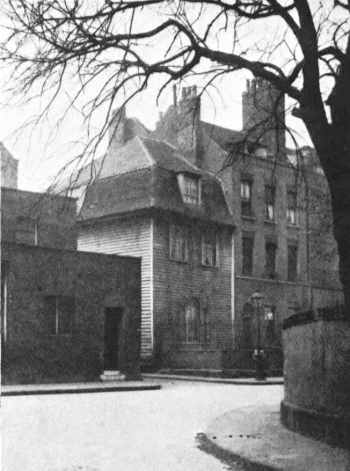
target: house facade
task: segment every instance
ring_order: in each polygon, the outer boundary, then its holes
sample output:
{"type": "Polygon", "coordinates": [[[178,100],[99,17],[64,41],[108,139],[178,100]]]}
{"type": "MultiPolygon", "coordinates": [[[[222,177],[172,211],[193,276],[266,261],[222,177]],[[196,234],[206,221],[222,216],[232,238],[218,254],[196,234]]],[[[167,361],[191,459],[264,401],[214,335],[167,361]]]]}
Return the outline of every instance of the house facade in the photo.
{"type": "Polygon", "coordinates": [[[70,198],[6,188],[1,188],[1,318],[2,378],[3,384],[59,382],[97,380],[106,371],[120,371],[119,377],[138,378],[140,370],[139,352],[140,340],[140,286],[141,282],[140,260],[134,257],[124,257],[82,252],[77,252],[76,221],[76,201],[70,198]]]}
{"type": "Polygon", "coordinates": [[[336,246],[332,232],[332,219],[328,186],[313,149],[305,148],[298,153],[287,148],[285,142],[284,99],[268,84],[260,80],[248,82],[242,98],[243,130],[235,131],[202,121],[200,115],[201,102],[195,86],[183,89],[181,100],[175,101],[161,117],[154,133],[160,139],[166,139],[201,169],[215,173],[221,181],[235,223],[234,254],[235,273],[234,280],[234,347],[227,361],[228,367],[242,371],[255,369],[252,354],[257,345],[258,321],[255,309],[251,301],[251,295],[257,291],[263,295],[263,316],[260,312],[260,337],[271,372],[280,372],[282,367],[281,330],[283,319],[300,310],[334,305],[342,301],[342,293],[337,271],[338,260],[336,246]]]}
{"type": "MultiPolygon", "coordinates": [[[[131,122],[121,120],[117,133],[111,138],[111,147],[102,162],[97,161],[95,165],[99,168],[98,177],[93,184],[88,184],[80,213],[78,248],[82,250],[138,256],[142,258],[142,291],[141,352],[143,363],[159,367],[198,369],[221,369],[224,352],[233,346],[233,260],[232,245],[233,223],[221,185],[214,175],[199,168],[166,142],[130,133],[127,125],[131,122]]],[[[84,186],[84,171],[79,183],[84,186]]],[[[86,178],[91,173],[87,169],[86,178]]]]}

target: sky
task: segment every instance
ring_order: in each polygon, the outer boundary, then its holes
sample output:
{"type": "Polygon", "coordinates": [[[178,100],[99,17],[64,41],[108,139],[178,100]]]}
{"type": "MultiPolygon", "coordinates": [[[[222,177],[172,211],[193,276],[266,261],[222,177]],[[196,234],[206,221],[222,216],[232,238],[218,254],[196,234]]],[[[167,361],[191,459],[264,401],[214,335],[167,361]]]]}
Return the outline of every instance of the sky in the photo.
{"type": "MultiPolygon", "coordinates": [[[[19,159],[19,188],[36,191],[45,190],[64,164],[69,161],[77,145],[77,140],[82,143],[88,139],[79,110],[73,110],[61,121],[61,117],[66,105],[65,98],[69,96],[71,87],[69,81],[64,84],[64,93],[52,109],[47,119],[39,124],[35,124],[31,121],[40,111],[45,103],[39,97],[24,105],[28,97],[24,96],[14,99],[3,91],[11,84],[5,65],[1,70],[0,87],[0,139],[15,158],[19,159]],[[25,128],[22,124],[30,122],[25,128]]],[[[242,71],[226,76],[218,83],[216,88],[202,98],[201,116],[203,120],[229,128],[239,130],[242,125],[241,116],[242,112],[241,103],[241,97],[246,85],[246,78],[253,78],[242,71]]],[[[160,112],[166,110],[172,101],[171,86],[157,105],[156,98],[160,84],[158,80],[153,80],[142,94],[137,96],[127,107],[127,116],[139,118],[143,124],[150,129],[154,129],[160,112]]],[[[298,131],[300,138],[300,144],[308,144],[309,140],[305,131],[299,120],[287,117],[287,123],[298,131]]],[[[200,84],[192,78],[186,85],[200,84]]],[[[96,120],[98,130],[98,119],[104,119],[101,114],[96,120]]],[[[222,44],[226,47],[227,39],[222,44]]],[[[266,32],[262,29],[262,36],[266,32]]]]}
{"type": "MultiPolygon", "coordinates": [[[[39,125],[33,124],[24,129],[22,127],[23,123],[37,112],[37,104],[32,104],[28,106],[13,105],[0,107],[0,120],[1,124],[0,139],[15,158],[19,160],[19,188],[27,190],[38,191],[45,190],[59,171],[63,164],[69,161],[73,147],[72,141],[84,135],[84,130],[78,113],[72,113],[57,127],[54,111],[50,119],[39,125]]],[[[229,76],[223,81],[218,91],[202,97],[201,117],[203,120],[229,128],[239,130],[242,125],[242,118],[241,96],[246,86],[246,78],[242,76],[229,76]]],[[[155,128],[160,112],[165,111],[172,102],[171,93],[166,93],[158,107],[155,99],[157,91],[157,87],[147,90],[127,106],[127,116],[136,117],[151,130],[155,128]]],[[[301,143],[309,143],[307,135],[300,123],[292,119],[292,126],[298,127],[301,143]]],[[[59,105],[56,109],[59,116],[59,105]]]]}

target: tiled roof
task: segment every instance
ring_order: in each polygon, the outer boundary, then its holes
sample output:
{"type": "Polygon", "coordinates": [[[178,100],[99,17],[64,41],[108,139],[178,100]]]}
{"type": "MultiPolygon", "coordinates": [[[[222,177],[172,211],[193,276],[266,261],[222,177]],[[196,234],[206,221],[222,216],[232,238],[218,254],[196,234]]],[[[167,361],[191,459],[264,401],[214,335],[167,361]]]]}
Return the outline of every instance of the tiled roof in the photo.
{"type": "Polygon", "coordinates": [[[225,150],[229,149],[230,145],[244,138],[244,133],[241,131],[237,131],[202,121],[201,122],[201,127],[204,132],[214,141],[222,148],[225,150]]]}
{"type": "Polygon", "coordinates": [[[188,216],[219,223],[232,225],[232,218],[229,212],[220,183],[214,176],[201,170],[183,157],[174,147],[167,143],[153,139],[141,137],[136,137],[119,150],[116,156],[107,156],[105,160],[98,179],[88,187],[80,215],[80,219],[84,220],[123,214],[137,210],[156,209],[171,211],[188,216]],[[183,202],[177,178],[177,173],[188,173],[201,176],[202,184],[202,203],[197,206],[187,204],[183,202]]]}
{"type": "Polygon", "coordinates": [[[219,182],[210,175],[202,175],[202,204],[197,206],[185,204],[182,199],[178,184],[176,173],[157,166],[153,166],[146,169],[136,170],[130,173],[118,175],[95,182],[88,188],[83,206],[80,215],[80,220],[86,220],[119,215],[141,210],[155,209],[175,212],[182,215],[203,220],[208,220],[221,224],[232,225],[232,218],[230,214],[219,182]]]}
{"type": "Polygon", "coordinates": [[[200,175],[200,171],[197,167],[187,160],[184,156],[179,153],[175,147],[169,144],[164,141],[148,138],[141,138],[141,139],[149,154],[154,163],[155,164],[162,168],[179,173],[190,173],[200,175]]]}

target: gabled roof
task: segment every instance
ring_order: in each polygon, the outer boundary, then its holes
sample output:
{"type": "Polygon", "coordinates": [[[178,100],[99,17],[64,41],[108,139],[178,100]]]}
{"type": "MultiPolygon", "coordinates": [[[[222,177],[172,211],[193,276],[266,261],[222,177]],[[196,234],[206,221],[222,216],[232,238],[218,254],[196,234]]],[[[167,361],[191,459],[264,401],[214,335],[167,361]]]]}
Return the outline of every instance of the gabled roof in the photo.
{"type": "Polygon", "coordinates": [[[220,126],[202,121],[201,122],[201,127],[204,132],[217,144],[224,150],[228,150],[232,144],[240,140],[244,139],[244,133],[241,131],[237,131],[220,126]]]}
{"type": "Polygon", "coordinates": [[[117,155],[108,154],[100,170],[100,174],[97,180],[88,186],[80,215],[80,220],[85,220],[117,215],[150,208],[175,212],[187,216],[223,224],[232,225],[232,218],[228,209],[220,182],[212,175],[203,171],[190,162],[171,145],[163,141],[137,136],[126,144],[123,148],[119,149],[117,155]],[[202,185],[202,204],[197,206],[184,203],[181,194],[177,176],[181,172],[201,177],[202,185]]]}
{"type": "Polygon", "coordinates": [[[162,168],[179,173],[189,173],[197,175],[201,174],[200,170],[183,156],[183,155],[179,153],[175,147],[166,142],[151,138],[141,138],[142,142],[146,148],[154,164],[162,168]]]}

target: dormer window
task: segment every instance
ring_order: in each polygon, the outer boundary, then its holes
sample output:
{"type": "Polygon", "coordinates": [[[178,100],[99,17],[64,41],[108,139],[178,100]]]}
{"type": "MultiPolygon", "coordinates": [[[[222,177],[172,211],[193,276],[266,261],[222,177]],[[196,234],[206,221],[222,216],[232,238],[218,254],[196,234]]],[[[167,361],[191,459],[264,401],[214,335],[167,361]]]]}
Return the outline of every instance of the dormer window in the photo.
{"type": "Polygon", "coordinates": [[[183,200],[186,203],[194,205],[199,205],[201,201],[201,183],[199,177],[186,174],[179,174],[178,177],[179,184],[183,200]]]}

